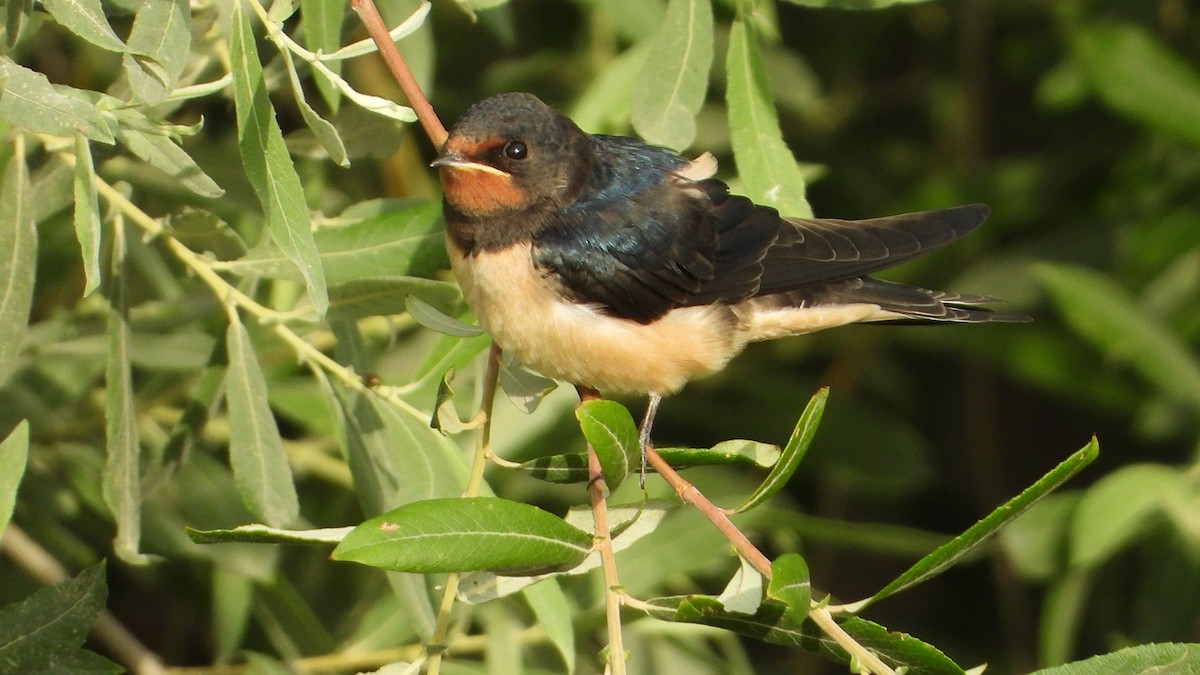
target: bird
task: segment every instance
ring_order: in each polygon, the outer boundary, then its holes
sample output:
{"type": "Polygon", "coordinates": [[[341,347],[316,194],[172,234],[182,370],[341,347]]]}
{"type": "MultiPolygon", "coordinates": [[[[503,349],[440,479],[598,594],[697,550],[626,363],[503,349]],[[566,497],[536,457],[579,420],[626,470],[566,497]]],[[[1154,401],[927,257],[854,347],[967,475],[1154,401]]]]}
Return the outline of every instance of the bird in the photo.
{"type": "Polygon", "coordinates": [[[874,278],[869,275],[941,248],[982,225],[990,210],[977,204],[863,220],[793,217],[730,192],[728,185],[715,177],[716,161],[708,152],[691,161],[669,149],[624,136],[589,134],[531,93],[498,94],[475,103],[461,114],[433,162],[442,185],[447,254],[465,301],[498,347],[521,363],[546,376],[602,393],[636,394],[650,397],[639,430],[644,485],[646,453],[660,401],[694,379],[721,371],[748,343],[803,334],[855,323],[977,323],[1026,321],[1027,317],[999,313],[983,306],[998,300],[988,296],[935,291],[874,278]]]}

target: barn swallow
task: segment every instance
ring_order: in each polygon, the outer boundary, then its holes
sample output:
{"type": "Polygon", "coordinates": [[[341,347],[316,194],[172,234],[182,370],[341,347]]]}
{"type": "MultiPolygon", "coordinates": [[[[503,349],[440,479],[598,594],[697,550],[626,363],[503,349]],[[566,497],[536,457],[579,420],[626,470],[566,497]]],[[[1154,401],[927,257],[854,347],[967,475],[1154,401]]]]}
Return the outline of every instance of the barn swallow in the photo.
{"type": "Polygon", "coordinates": [[[670,150],[627,137],[589,134],[531,94],[509,92],[471,105],[455,124],[433,166],[438,168],[443,189],[448,254],[467,303],[500,348],[543,375],[604,392],[649,394],[650,399],[640,436],[644,456],[658,403],[692,379],[718,372],[749,343],[862,322],[975,323],[1028,320],[980,307],[994,298],[927,290],[866,276],[937,249],[980,226],[990,210],[982,204],[858,221],[781,216],[775,209],[729,193],[728,185],[713,177],[717,164],[709,153],[691,162],[670,150]]]}

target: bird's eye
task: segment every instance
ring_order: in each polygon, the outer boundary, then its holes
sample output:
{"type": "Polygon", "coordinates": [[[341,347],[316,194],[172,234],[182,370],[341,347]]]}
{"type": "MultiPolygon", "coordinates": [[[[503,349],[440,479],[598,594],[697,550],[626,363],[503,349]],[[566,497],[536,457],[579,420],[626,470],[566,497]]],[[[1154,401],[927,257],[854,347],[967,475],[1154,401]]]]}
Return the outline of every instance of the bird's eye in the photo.
{"type": "Polygon", "coordinates": [[[506,143],[503,147],[503,154],[508,158],[514,160],[524,160],[528,155],[528,150],[527,145],[522,141],[514,140],[506,143]]]}

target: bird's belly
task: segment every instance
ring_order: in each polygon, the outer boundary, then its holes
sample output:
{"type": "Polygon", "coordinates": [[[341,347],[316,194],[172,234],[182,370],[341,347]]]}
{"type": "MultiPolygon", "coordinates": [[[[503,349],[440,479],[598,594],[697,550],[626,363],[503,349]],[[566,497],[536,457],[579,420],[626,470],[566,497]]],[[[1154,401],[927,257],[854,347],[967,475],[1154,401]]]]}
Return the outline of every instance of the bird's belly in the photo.
{"type": "Polygon", "coordinates": [[[488,251],[466,257],[448,240],[448,253],[466,300],[486,330],[506,353],[546,376],[606,391],[668,394],[681,388],[688,380],[720,370],[743,346],[734,314],[725,306],[679,308],[648,325],[605,315],[593,307],[569,301],[533,266],[529,244],[519,244],[497,251],[488,251]]]}

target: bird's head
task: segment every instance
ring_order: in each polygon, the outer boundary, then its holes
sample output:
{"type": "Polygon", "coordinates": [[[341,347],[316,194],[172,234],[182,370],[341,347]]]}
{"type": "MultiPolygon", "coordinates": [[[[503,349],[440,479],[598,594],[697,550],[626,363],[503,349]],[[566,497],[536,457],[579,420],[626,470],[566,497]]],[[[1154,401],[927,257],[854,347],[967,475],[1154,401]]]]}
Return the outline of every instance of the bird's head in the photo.
{"type": "Polygon", "coordinates": [[[439,156],[431,165],[438,168],[446,203],[467,218],[484,218],[516,213],[542,205],[555,208],[569,202],[582,184],[590,166],[590,149],[587,135],[572,122],[534,96],[523,93],[509,93],[488,98],[469,107],[452,128],[439,156]]]}

